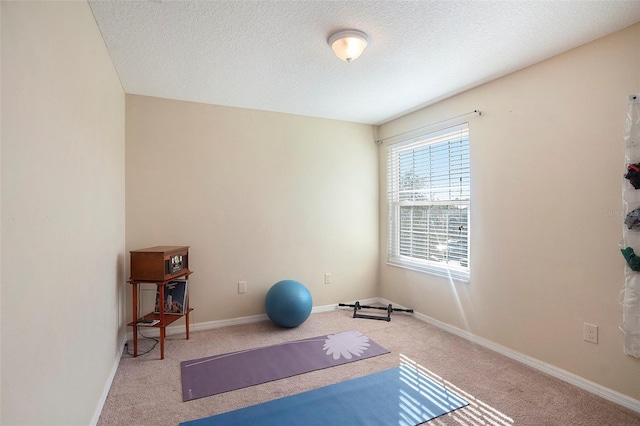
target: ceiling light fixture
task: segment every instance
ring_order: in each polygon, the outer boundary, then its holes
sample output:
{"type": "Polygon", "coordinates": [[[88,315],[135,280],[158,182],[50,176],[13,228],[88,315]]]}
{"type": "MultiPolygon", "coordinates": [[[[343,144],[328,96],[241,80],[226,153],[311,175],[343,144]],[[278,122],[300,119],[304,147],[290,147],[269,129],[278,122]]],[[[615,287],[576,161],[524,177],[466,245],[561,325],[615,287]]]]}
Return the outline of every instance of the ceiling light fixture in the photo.
{"type": "Polygon", "coordinates": [[[329,37],[328,42],[337,57],[345,61],[350,62],[360,56],[368,44],[368,39],[366,34],[360,31],[354,30],[347,30],[336,33],[329,37]]]}

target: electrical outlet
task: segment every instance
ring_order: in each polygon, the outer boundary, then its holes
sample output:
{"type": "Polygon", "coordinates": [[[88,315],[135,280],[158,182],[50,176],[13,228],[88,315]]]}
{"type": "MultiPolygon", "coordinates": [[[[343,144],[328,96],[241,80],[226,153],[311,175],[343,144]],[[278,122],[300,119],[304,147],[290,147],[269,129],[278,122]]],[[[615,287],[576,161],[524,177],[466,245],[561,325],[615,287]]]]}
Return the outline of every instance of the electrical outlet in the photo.
{"type": "Polygon", "coordinates": [[[583,338],[585,341],[597,344],[598,342],[598,326],[596,325],[591,324],[587,323],[584,323],[583,328],[583,338]]]}
{"type": "Polygon", "coordinates": [[[245,281],[239,281],[238,284],[238,294],[245,294],[247,289],[247,282],[245,281]]]}
{"type": "Polygon", "coordinates": [[[331,284],[332,280],[331,273],[325,273],[324,276],[324,283],[327,284],[331,284]]]}

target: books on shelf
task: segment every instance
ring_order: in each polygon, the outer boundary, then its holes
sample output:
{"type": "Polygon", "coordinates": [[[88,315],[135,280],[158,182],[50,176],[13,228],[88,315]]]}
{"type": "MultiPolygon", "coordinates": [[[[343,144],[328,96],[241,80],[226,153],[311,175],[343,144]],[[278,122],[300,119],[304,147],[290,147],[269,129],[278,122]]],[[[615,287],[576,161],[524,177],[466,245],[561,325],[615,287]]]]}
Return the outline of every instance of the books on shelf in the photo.
{"type": "MultiPolygon", "coordinates": [[[[177,314],[181,315],[184,314],[187,304],[188,280],[173,280],[164,285],[164,314],[177,314]]],[[[159,313],[160,293],[158,290],[156,296],[155,313],[159,313]]]]}
{"type": "Polygon", "coordinates": [[[159,320],[141,319],[143,320],[139,320],[136,324],[138,326],[153,326],[159,323],[159,320]]]}

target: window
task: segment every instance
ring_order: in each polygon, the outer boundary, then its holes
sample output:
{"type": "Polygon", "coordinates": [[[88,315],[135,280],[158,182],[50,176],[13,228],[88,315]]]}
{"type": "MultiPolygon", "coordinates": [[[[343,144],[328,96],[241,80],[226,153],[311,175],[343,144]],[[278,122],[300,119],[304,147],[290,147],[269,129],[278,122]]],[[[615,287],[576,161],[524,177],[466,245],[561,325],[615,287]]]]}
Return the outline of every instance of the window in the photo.
{"type": "Polygon", "coordinates": [[[389,221],[388,250],[388,263],[394,265],[469,281],[469,232],[470,188],[469,135],[467,123],[394,144],[388,146],[387,180],[389,221]]]}

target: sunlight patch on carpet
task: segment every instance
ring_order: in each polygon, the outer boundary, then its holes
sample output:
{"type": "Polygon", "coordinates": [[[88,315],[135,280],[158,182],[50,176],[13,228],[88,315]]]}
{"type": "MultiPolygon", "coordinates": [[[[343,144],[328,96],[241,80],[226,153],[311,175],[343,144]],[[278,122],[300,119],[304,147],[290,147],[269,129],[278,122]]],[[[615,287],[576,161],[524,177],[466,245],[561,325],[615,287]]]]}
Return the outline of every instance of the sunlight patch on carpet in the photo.
{"type": "Polygon", "coordinates": [[[487,404],[452,383],[448,381],[421,365],[417,363],[404,354],[400,354],[400,365],[409,367],[418,371],[442,387],[451,391],[465,399],[468,403],[464,410],[459,410],[453,411],[448,414],[451,418],[466,426],[483,426],[487,425],[502,426],[510,426],[514,425],[514,421],[511,417],[487,404]]]}

